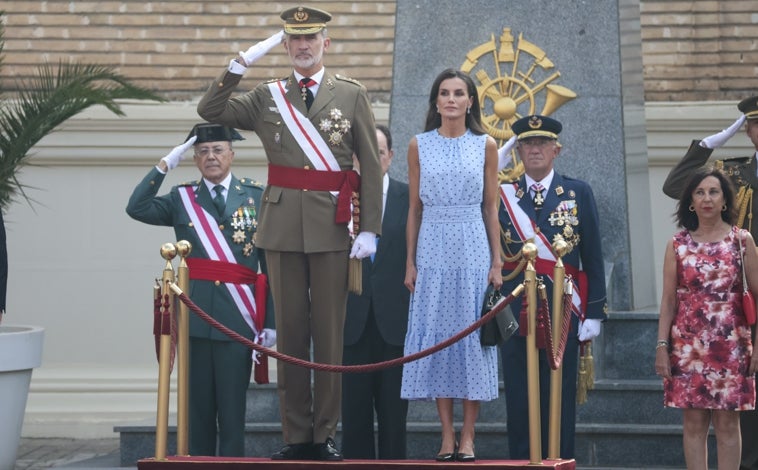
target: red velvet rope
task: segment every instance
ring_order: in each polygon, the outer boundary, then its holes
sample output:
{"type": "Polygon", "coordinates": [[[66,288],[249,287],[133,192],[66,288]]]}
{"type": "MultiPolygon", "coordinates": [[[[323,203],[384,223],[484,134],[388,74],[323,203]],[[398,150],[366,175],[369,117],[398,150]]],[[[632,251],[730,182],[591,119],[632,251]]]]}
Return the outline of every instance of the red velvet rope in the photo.
{"type": "Polygon", "coordinates": [[[491,319],[513,301],[514,295],[510,294],[493,309],[463,330],[451,337],[429,348],[410,355],[382,362],[360,365],[336,365],[315,363],[290,356],[257,344],[228,328],[211,317],[193,302],[186,294],[182,293],[178,297],[185,305],[207,323],[232,339],[253,349],[281,361],[319,371],[338,372],[342,373],[349,372],[369,372],[401,365],[430,355],[451,345],[479,328],[491,319]]]}
{"type": "Polygon", "coordinates": [[[556,370],[561,366],[565,351],[570,326],[572,302],[572,295],[568,293],[564,293],[563,312],[563,317],[561,337],[558,346],[558,351],[554,351],[554,341],[552,331],[551,319],[545,301],[540,302],[540,306],[537,321],[544,326],[547,353],[546,353],[549,365],[552,370],[556,370]]]}

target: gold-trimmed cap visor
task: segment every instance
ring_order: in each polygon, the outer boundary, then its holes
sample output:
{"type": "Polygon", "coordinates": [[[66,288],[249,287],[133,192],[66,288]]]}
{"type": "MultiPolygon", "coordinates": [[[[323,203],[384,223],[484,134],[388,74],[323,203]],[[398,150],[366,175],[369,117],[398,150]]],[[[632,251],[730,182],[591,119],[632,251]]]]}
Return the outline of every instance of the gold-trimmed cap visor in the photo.
{"type": "Polygon", "coordinates": [[[511,129],[517,136],[518,140],[525,139],[531,137],[545,137],[558,140],[558,135],[562,129],[562,124],[558,121],[549,117],[540,115],[529,115],[521,118],[512,124],[511,129]]]}
{"type": "Polygon", "coordinates": [[[747,98],[741,101],[738,105],[738,109],[745,115],[746,119],[750,120],[754,119],[758,119],[758,96],[752,96],[754,97],[747,98]]]}
{"type": "Polygon", "coordinates": [[[291,35],[312,34],[319,32],[326,28],[326,23],[332,19],[331,14],[323,10],[310,7],[299,6],[288,9],[281,13],[280,17],[284,20],[284,32],[291,35]]]}

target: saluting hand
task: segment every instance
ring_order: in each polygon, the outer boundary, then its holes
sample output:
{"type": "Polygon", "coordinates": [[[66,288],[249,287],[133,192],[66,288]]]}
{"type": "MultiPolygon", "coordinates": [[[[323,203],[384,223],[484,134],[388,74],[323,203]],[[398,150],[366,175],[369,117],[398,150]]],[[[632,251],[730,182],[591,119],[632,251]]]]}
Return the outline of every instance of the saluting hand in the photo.
{"type": "Polygon", "coordinates": [[[722,146],[732,137],[737,133],[746,119],[745,115],[743,113],[732,125],[718,133],[705,138],[700,142],[700,146],[709,149],[715,149],[722,146]]]}
{"type": "Polygon", "coordinates": [[[166,156],[161,159],[161,162],[165,163],[167,170],[172,170],[177,167],[180,162],[184,157],[184,155],[189,148],[193,145],[197,138],[196,134],[182,144],[173,148],[166,156]]]}
{"type": "Polygon", "coordinates": [[[500,171],[508,165],[512,159],[511,154],[512,149],[515,147],[517,140],[517,136],[514,134],[498,151],[498,172],[500,171]]]}
{"type": "Polygon", "coordinates": [[[259,42],[252,46],[245,52],[240,51],[239,54],[246,66],[249,66],[262,57],[270,50],[278,44],[280,44],[284,35],[284,31],[281,30],[276,33],[265,40],[259,42]]]}

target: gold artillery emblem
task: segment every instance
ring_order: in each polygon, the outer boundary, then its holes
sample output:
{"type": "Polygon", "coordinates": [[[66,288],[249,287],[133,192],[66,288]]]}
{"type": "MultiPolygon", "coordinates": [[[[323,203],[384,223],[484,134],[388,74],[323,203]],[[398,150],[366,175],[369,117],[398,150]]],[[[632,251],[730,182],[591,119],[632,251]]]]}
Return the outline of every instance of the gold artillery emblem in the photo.
{"type": "MultiPolygon", "coordinates": [[[[469,73],[476,83],[482,112],[482,120],[486,130],[501,146],[513,135],[511,124],[523,116],[534,114],[550,115],[564,104],[577,96],[575,92],[563,86],[552,83],[560,77],[560,72],[556,70],[554,64],[540,47],[524,39],[521,32],[516,42],[509,28],[504,28],[499,40],[492,34],[490,40],[469,51],[460,70],[469,73]],[[540,112],[536,111],[540,102],[542,106],[540,112]]],[[[524,172],[522,163],[517,160],[517,155],[513,151],[512,163],[499,173],[500,182],[516,181],[524,172]]]]}

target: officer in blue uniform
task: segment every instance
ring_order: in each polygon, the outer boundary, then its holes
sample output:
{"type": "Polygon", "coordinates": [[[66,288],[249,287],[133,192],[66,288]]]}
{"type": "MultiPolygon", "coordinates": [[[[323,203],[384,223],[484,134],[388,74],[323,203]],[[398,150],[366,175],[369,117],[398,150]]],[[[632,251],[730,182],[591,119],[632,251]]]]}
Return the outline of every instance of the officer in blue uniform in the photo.
{"type": "MultiPolygon", "coordinates": [[[[173,226],[177,240],[188,240],[193,246],[188,260],[190,271],[190,298],[205,312],[240,335],[270,347],[275,343],[274,317],[269,295],[268,308],[256,310],[255,315],[265,315],[266,328],[256,336],[251,325],[252,314],[244,315],[241,310],[246,310],[232,294],[241,299],[249,282],[222,276],[232,276],[230,266],[250,277],[265,269],[264,253],[255,246],[257,217],[263,186],[247,178],[239,179],[230,173],[234,154],[231,141],[243,139],[234,129],[215,124],[202,123],[194,126],[185,143],[176,147],[158,163],[136,187],[130,197],[126,211],[134,219],[152,225],[173,226]],[[202,175],[202,179],[174,186],[168,194],[156,196],[167,172],[177,166],[188,149],[194,145],[194,163],[202,175]],[[218,261],[208,243],[217,247],[225,244],[229,247],[228,257],[218,261]],[[202,228],[193,220],[192,215],[206,214],[211,223],[202,228]],[[212,274],[205,273],[209,266],[218,266],[220,272],[212,274]],[[193,260],[201,259],[205,262],[193,268],[193,260]],[[203,242],[208,236],[213,241],[203,242]]],[[[214,328],[192,313],[190,317],[189,412],[189,454],[194,455],[244,456],[246,397],[252,369],[252,351],[214,328]]]]}
{"type": "MultiPolygon", "coordinates": [[[[605,279],[597,210],[592,190],[587,183],[555,172],[552,165],[562,149],[557,139],[563,125],[556,120],[539,114],[522,117],[511,126],[517,137],[516,149],[526,171],[517,182],[501,184],[501,204],[499,212],[502,246],[506,259],[503,270],[503,293],[508,294],[524,280],[524,273],[518,265],[520,251],[526,241],[534,241],[540,249],[536,265],[537,275],[543,279],[548,291],[548,299],[552,299],[552,277],[555,258],[549,247],[556,238],[563,238],[571,249],[563,258],[567,275],[574,277],[579,293],[574,310],[562,368],[561,458],[573,458],[576,408],[577,357],[580,342],[590,340],[599,334],[601,321],[605,320],[607,311],[605,279]]],[[[527,395],[526,336],[515,335],[501,347],[506,400],[509,453],[510,459],[529,459],[529,431],[527,395]]],[[[540,409],[543,448],[542,453],[546,457],[548,435],[550,369],[543,349],[539,353],[540,409]]],[[[513,312],[521,312],[524,297],[520,296],[512,304],[513,312]]]]}

